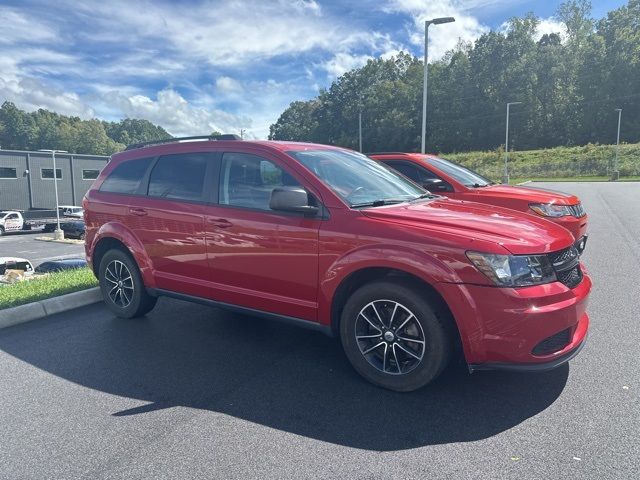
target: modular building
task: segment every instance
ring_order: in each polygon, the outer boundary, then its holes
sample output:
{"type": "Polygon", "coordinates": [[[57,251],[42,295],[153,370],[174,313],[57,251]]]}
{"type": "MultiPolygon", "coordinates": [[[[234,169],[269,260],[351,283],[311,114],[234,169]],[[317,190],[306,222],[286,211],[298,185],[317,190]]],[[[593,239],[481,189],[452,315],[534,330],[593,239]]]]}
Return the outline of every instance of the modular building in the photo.
{"type": "MultiPolygon", "coordinates": [[[[7,150],[0,150],[0,210],[26,210],[36,208],[55,209],[55,199],[53,163],[51,153],[29,151],[7,150]]],[[[100,172],[109,161],[109,157],[103,156],[55,153],[59,205],[80,205],[84,195],[100,172]]]]}

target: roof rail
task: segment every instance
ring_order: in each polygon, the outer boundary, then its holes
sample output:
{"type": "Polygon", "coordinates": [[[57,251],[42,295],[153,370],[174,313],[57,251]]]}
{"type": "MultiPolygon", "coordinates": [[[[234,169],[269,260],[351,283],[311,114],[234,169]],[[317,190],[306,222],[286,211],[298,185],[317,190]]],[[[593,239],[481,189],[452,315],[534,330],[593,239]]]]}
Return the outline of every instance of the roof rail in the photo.
{"type": "Polygon", "coordinates": [[[240,136],[233,134],[223,134],[219,135],[199,136],[176,137],[159,140],[155,140],[151,141],[132,144],[127,146],[125,150],[131,150],[155,145],[171,143],[179,143],[180,141],[191,140],[206,140],[213,141],[236,140],[243,140],[240,136]]]}

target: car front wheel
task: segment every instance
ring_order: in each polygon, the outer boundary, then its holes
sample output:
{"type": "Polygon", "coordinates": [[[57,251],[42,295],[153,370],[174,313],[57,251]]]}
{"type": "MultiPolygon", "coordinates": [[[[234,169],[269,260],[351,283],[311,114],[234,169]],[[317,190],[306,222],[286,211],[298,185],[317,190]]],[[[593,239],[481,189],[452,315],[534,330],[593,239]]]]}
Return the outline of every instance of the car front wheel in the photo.
{"type": "Polygon", "coordinates": [[[105,304],[116,316],[123,318],[133,318],[146,314],[155,306],[157,299],[149,295],[145,288],[139,269],[129,254],[117,249],[107,251],[100,262],[99,275],[99,282],[105,304]]]}
{"type": "Polygon", "coordinates": [[[447,364],[451,354],[451,344],[449,330],[426,295],[409,282],[399,281],[380,281],[363,286],[350,297],[343,310],[340,327],[341,341],[346,354],[356,371],[369,381],[387,389],[405,392],[415,390],[426,385],[437,377],[447,364]]]}

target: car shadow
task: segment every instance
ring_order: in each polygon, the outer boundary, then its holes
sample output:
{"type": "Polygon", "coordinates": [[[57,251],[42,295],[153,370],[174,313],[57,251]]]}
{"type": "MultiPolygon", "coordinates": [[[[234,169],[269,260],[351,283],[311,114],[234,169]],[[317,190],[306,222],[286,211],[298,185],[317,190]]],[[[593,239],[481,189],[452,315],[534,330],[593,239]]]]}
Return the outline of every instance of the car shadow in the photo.
{"type": "Polygon", "coordinates": [[[160,409],[182,406],[216,411],[273,428],[336,444],[368,450],[391,451],[445,443],[481,440],[509,429],[544,410],[559,397],[567,381],[568,365],[543,374],[484,372],[469,375],[462,366],[452,366],[430,386],[411,393],[395,393],[370,385],[352,370],[337,341],[320,334],[252,317],[236,315],[211,308],[162,298],[155,310],[143,319],[123,320],[114,317],[100,304],[0,331],[0,349],[47,372],[86,387],[143,401],[143,405],[124,411],[103,412],[123,419],[160,409]]]}

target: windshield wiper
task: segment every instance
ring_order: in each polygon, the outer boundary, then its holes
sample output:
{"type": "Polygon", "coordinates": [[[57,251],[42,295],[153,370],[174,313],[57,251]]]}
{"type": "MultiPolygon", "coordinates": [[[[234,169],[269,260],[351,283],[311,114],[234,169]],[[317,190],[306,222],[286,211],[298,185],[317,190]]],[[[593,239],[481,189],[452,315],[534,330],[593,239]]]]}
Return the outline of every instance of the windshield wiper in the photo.
{"type": "Polygon", "coordinates": [[[436,194],[427,192],[428,193],[424,193],[410,200],[412,202],[422,199],[430,199],[439,198],[440,196],[436,194]]]}
{"type": "Polygon", "coordinates": [[[373,207],[376,207],[395,204],[402,203],[407,201],[407,199],[395,199],[391,198],[389,199],[378,199],[373,201],[354,204],[351,205],[352,208],[373,207]]]}
{"type": "Polygon", "coordinates": [[[490,183],[482,184],[475,183],[467,186],[474,188],[482,188],[487,187],[493,184],[494,183],[490,183]]]}

